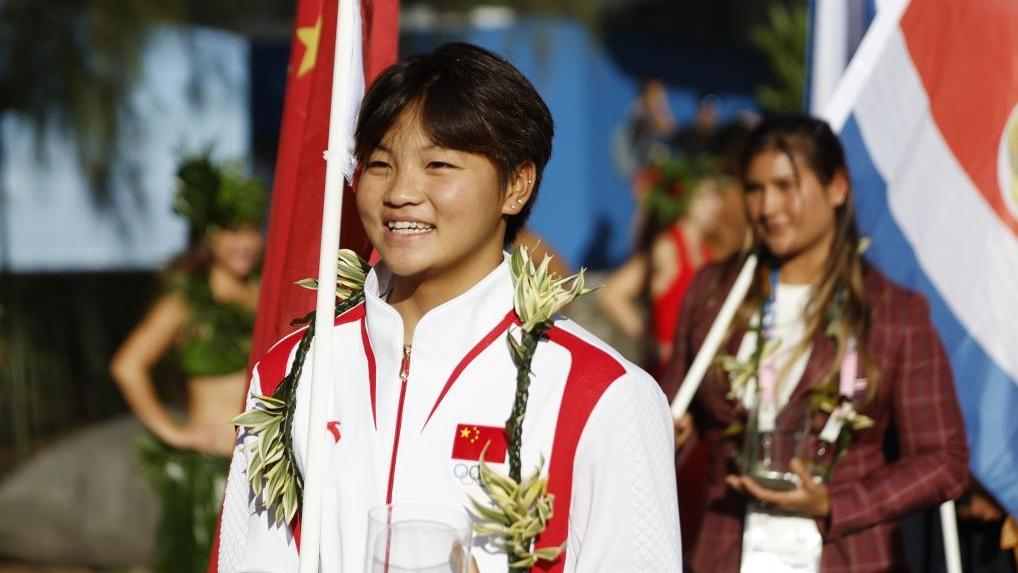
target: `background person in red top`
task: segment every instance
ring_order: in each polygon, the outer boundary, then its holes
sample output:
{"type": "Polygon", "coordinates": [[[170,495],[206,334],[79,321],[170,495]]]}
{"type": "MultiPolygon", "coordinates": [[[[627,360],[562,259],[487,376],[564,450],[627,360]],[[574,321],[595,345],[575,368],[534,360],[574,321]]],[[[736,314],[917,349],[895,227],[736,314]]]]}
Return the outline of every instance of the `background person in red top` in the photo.
{"type": "Polygon", "coordinates": [[[715,180],[703,179],[692,192],[688,208],[681,218],[656,234],[649,249],[642,249],[635,254],[621,267],[609,276],[599,294],[599,302],[615,323],[629,336],[638,337],[651,333],[656,344],[657,360],[665,360],[670,353],[676,319],[683,295],[697,269],[712,260],[717,241],[715,233],[723,206],[720,186],[715,180]],[[648,317],[640,309],[639,300],[645,293],[649,295],[651,309],[648,317]]]}
{"type": "MultiPolygon", "coordinates": [[[[748,501],[761,501],[794,515],[812,518],[822,539],[821,572],[897,571],[904,567],[905,555],[897,520],[907,513],[959,496],[967,484],[967,446],[950,367],[941,343],[931,323],[925,299],[894,284],[862,259],[855,223],[852,193],[841,145],[826,123],[803,115],[766,119],[751,135],[741,166],[745,205],[761,260],[760,270],[732,325],[722,354],[736,356],[748,327],[767,299],[777,308],[794,293],[805,294],[801,313],[790,321],[803,332],[782,372],[793,372],[799,362],[801,376],[777,380],[793,386],[775,422],[778,430],[808,409],[812,390],[837,378],[850,339],[857,340],[859,364],[852,405],[874,421],[873,428],[857,430],[826,485],[814,484],[799,465],[801,484],[789,492],[768,491],[735,471],[730,460],[741,445],[741,437],[727,431],[734,423],[745,419],[745,409],[729,398],[729,377],[717,366],[709,371],[686,417],[676,421],[676,440],[680,448],[694,436],[706,442],[711,453],[706,511],[700,539],[687,557],[691,571],[739,571],[742,552],[743,527],[748,501]],[[896,440],[900,446],[899,459],[885,458],[884,440],[896,440]],[[831,326],[840,336],[828,337],[831,326]],[[772,296],[771,273],[777,284],[772,296]]],[[[680,314],[672,361],[661,385],[673,398],[744,258],[736,258],[707,266],[693,279],[680,314]]],[[[819,411],[810,415],[811,431],[817,433],[829,416],[819,411]]]]}
{"type": "Polygon", "coordinates": [[[717,165],[712,156],[701,156],[695,159],[679,158],[648,168],[642,177],[644,181],[640,197],[645,219],[636,250],[628,260],[608,277],[599,293],[599,303],[614,323],[629,337],[639,338],[649,334],[654,344],[654,350],[646,361],[650,369],[660,374],[670,355],[676,321],[683,296],[697,269],[718,257],[724,258],[740,247],[745,234],[737,181],[726,173],[727,169],[717,165]],[[640,307],[643,300],[650,304],[647,312],[640,307]]]}

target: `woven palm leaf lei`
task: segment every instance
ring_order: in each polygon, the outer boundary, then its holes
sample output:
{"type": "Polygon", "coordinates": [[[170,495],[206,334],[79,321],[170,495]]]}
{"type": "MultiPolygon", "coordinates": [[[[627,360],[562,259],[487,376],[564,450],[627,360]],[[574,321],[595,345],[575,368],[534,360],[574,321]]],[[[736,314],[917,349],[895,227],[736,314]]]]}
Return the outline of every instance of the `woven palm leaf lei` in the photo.
{"type": "MultiPolygon", "coordinates": [[[[244,446],[248,461],[247,476],[258,505],[272,511],[272,520],[277,525],[290,523],[296,514],[303,492],[303,480],[297,464],[293,444],[293,424],[296,408],[296,389],[314,333],[315,312],[294,321],[293,325],[308,324],[299,342],[291,369],[271,396],[253,395],[253,407],[233,420],[233,424],[246,429],[255,439],[247,442],[244,446]]],[[[364,281],[370,266],[352,251],[341,249],[338,256],[336,317],[362,303],[364,297],[364,281]]],[[[304,288],[317,289],[317,280],[305,279],[296,283],[304,288]]]]}
{"type": "Polygon", "coordinates": [[[470,500],[477,520],[474,530],[480,535],[492,537],[495,545],[506,551],[510,573],[527,572],[539,560],[555,560],[564,549],[564,545],[531,551],[533,541],[546,527],[553,514],[553,496],[547,493],[548,479],[543,473],[543,457],[533,472],[524,479],[521,475],[521,451],[522,429],[528,403],[532,360],[538,346],[559,310],[574,299],[591,291],[584,288],[584,272],[562,279],[549,271],[550,257],[545,257],[540,266],[535,266],[526,247],[520,246],[510,257],[510,269],[514,285],[514,308],[521,324],[519,341],[511,333],[507,336],[511,355],[517,370],[515,400],[505,429],[508,437],[509,476],[503,476],[487,465],[482,454],[479,466],[482,487],[491,501],[470,500]]]}

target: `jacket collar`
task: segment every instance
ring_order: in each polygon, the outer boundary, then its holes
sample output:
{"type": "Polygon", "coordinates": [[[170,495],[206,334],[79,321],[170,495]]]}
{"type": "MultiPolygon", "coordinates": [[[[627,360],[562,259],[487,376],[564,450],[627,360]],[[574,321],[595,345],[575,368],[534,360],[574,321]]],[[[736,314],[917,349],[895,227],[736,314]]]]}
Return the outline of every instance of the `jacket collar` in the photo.
{"type": "MultiPolygon", "coordinates": [[[[418,322],[412,341],[414,360],[419,356],[440,357],[451,362],[449,370],[500,322],[513,307],[513,289],[508,262],[508,256],[504,256],[499,266],[464,293],[428,311],[418,322]]],[[[379,361],[399,360],[402,355],[404,326],[400,314],[386,301],[393,275],[380,261],[372,270],[365,281],[366,329],[371,346],[379,361]]]]}

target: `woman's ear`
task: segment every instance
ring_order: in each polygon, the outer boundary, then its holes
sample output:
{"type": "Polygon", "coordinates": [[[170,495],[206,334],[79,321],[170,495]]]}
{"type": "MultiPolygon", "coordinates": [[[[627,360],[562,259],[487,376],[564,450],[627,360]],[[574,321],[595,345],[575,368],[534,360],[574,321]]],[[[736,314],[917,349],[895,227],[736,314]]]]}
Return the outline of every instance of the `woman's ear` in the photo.
{"type": "Polygon", "coordinates": [[[846,201],[849,190],[849,184],[847,174],[842,170],[837,170],[827,188],[827,196],[832,206],[836,208],[842,206],[846,201]]]}
{"type": "Polygon", "coordinates": [[[519,213],[531,198],[536,182],[536,166],[532,163],[526,163],[516,171],[514,175],[510,177],[507,187],[507,191],[504,198],[502,208],[502,214],[507,215],[515,215],[519,213]]]}

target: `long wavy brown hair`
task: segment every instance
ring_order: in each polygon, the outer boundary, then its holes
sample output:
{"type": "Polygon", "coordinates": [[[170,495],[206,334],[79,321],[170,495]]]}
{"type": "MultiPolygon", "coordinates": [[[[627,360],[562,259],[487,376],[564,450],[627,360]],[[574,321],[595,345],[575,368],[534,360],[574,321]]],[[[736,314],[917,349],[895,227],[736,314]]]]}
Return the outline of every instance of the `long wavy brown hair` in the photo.
{"type": "MultiPolygon", "coordinates": [[[[786,155],[792,164],[798,185],[803,169],[809,169],[825,187],[831,184],[837,174],[842,174],[848,185],[846,199],[835,211],[835,236],[821,278],[813,286],[806,309],[806,336],[788,363],[790,365],[807,352],[817,331],[829,329],[831,312],[841,315],[836,330],[832,333],[837,345],[836,355],[820,380],[821,385],[832,382],[839,373],[841,363],[847,352],[850,338],[856,341],[862,371],[868,377],[868,398],[872,399],[876,393],[879,373],[867,342],[871,324],[871,310],[866,297],[864,281],[868,268],[861,254],[860,237],[855,222],[854,200],[843,149],[837,137],[825,121],[802,114],[774,116],[762,121],[750,135],[739,164],[739,177],[745,182],[749,164],[757,155],[769,151],[776,151],[786,155]]],[[[729,333],[746,328],[770,294],[769,272],[778,262],[759,238],[754,236],[751,248],[760,258],[757,274],[745,299],[739,308],[729,333]]]]}

